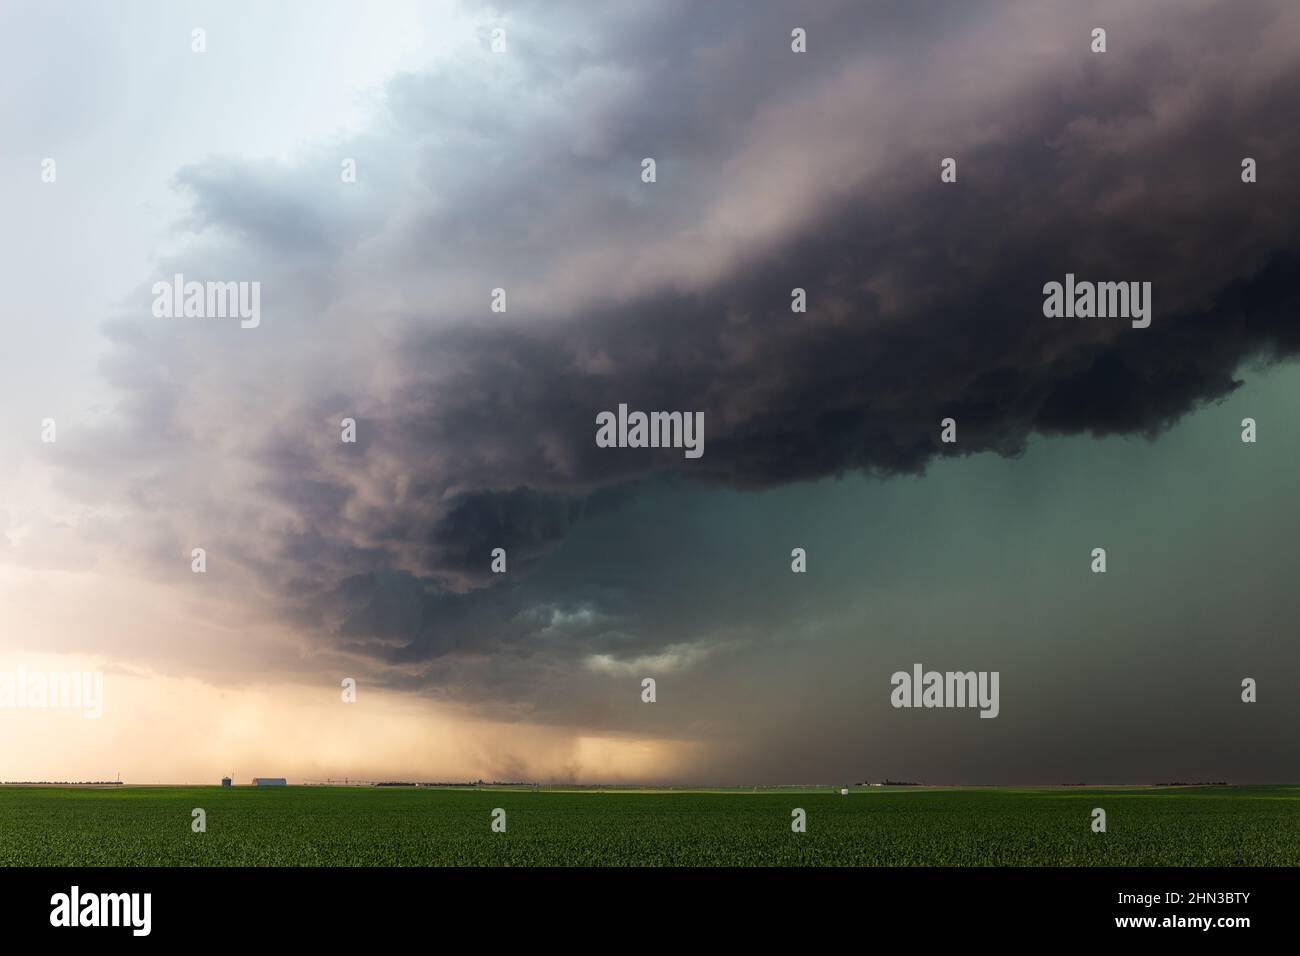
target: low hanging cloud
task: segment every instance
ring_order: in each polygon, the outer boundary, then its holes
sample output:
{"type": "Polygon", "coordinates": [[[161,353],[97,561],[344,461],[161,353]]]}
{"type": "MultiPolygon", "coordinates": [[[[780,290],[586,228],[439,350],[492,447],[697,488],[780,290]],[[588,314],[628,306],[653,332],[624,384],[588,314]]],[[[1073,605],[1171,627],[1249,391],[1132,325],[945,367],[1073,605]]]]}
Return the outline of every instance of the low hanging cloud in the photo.
{"type": "Polygon", "coordinates": [[[198,539],[214,554],[214,585],[381,671],[390,684],[518,700],[565,682],[666,661],[691,668],[727,637],[650,632],[632,611],[636,584],[534,579],[576,525],[662,476],[751,490],[857,471],[882,476],[919,473],[939,454],[1021,454],[1036,434],[1155,435],[1193,409],[1233,392],[1243,363],[1292,359],[1300,349],[1300,185],[1292,174],[1300,149],[1292,102],[1300,77],[1300,12],[1290,1],[1059,3],[819,4],[812,13],[776,3],[646,4],[593,14],[582,5],[508,4],[510,53],[478,51],[433,69],[392,78],[371,128],[288,166],[216,157],[178,171],[175,184],[192,198],[187,239],[107,327],[114,349],[104,371],[121,396],[116,420],[61,458],[63,491],[129,511],[113,542],[157,577],[198,539]],[[150,317],[148,286],[178,271],[191,278],[262,282],[262,324],[150,317]],[[596,414],[618,407],[704,412],[707,451],[696,461],[668,449],[598,449],[596,414]],[[1153,283],[1154,320],[1140,331],[1119,319],[1045,319],[1041,287],[1065,277],[1153,283]],[[488,570],[492,547],[507,549],[511,572],[500,580],[488,570]],[[1090,29],[1108,26],[1109,52],[1089,52],[1090,29]],[[808,29],[809,53],[790,52],[791,27],[808,29]],[[940,444],[940,420],[956,419],[960,442],[940,444]],[[957,158],[958,182],[939,182],[942,158],[957,158]],[[1242,157],[1258,160],[1259,182],[1241,182],[1242,157]],[[357,420],[357,444],[339,442],[342,418],[357,420]],[[356,159],[357,183],[340,182],[343,157],[356,159]],[[793,288],[807,290],[807,314],[790,311],[793,288]],[[656,158],[657,182],[640,181],[642,158],[656,158]],[[507,312],[489,311],[495,288],[506,290],[507,312]]]}

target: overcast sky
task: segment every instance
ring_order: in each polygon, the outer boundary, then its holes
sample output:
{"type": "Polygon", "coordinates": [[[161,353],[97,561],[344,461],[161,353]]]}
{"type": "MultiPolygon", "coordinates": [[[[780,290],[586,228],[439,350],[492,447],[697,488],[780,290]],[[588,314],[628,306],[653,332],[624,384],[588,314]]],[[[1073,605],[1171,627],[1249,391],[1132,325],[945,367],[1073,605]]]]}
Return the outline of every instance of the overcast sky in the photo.
{"type": "Polygon", "coordinates": [[[0,7],[0,303],[0,670],[104,671],[103,715],[0,708],[0,779],[195,781],[257,776],[780,784],[890,778],[964,784],[1297,779],[1300,378],[1299,6],[1289,1],[782,3],[773,2],[467,3],[33,3],[0,7]],[[891,674],[925,669],[1000,672],[1000,714],[890,707],[891,674]],[[702,412],[705,453],[596,446],[595,415],[618,408],[702,412]],[[152,286],[179,273],[192,280],[260,282],[261,320],[155,317],[152,286]],[[1043,316],[1044,283],[1078,279],[1152,283],[1153,321],[1043,316]],[[357,443],[340,441],[341,419],[356,419],[357,443]],[[492,549],[506,549],[508,572],[490,572],[492,549]],[[807,550],[807,573],[792,573],[791,549],[807,550]],[[206,549],[207,573],[191,572],[192,548],[206,549]],[[1242,679],[1258,681],[1258,702],[1242,703],[1242,679]],[[956,158],[957,182],[940,181],[943,158],[956,158]],[[791,51],[793,28],[807,30],[807,53],[791,51]],[[1242,182],[1242,158],[1256,160],[1258,182],[1242,182]]]}

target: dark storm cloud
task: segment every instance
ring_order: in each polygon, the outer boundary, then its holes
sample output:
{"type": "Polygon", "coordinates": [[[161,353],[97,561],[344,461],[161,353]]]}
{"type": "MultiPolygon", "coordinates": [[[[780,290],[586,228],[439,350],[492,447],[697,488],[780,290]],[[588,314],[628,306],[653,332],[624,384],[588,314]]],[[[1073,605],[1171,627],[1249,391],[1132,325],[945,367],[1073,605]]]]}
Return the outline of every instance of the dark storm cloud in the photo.
{"type": "MultiPolygon", "coordinates": [[[[1300,60],[1290,4],[1100,4],[825,4],[795,15],[787,4],[647,5],[612,11],[518,5],[508,56],[396,78],[388,87],[389,127],[352,144],[365,185],[365,213],[336,211],[331,162],[264,174],[216,160],[185,171],[197,231],[213,236],[222,266],[242,261],[219,242],[229,235],[249,243],[238,277],[264,275],[275,310],[256,333],[124,331],[113,369],[127,408],[149,408],[110,443],[119,451],[97,482],[129,496],[148,483],[156,539],[205,521],[279,614],[320,625],[320,641],[390,666],[431,665],[393,681],[451,682],[441,658],[498,653],[533,675],[613,649],[633,655],[705,638],[690,630],[648,635],[633,592],[661,588],[663,577],[601,588],[588,576],[530,584],[599,492],[673,474],[729,487],[760,488],[858,470],[881,475],[920,472],[938,454],[940,419],[958,420],[957,454],[1019,454],[1035,434],[1154,434],[1200,404],[1231,393],[1242,362],[1295,356],[1300,202],[1294,110],[1300,60]],[[692,462],[676,451],[597,449],[595,415],[618,406],[704,412],[705,456],[692,462]],[[1156,312],[1148,330],[1119,319],[1044,319],[1041,286],[1070,272],[1089,280],[1152,281],[1156,312]],[[185,475],[128,468],[125,450],[189,457],[185,475]],[[523,582],[490,585],[491,548],[504,547],[523,582]],[[1105,19],[1112,52],[1088,53],[1089,30],[1105,19]],[[501,285],[511,296],[506,316],[487,312],[488,291],[501,285]],[[359,420],[359,445],[339,445],[341,416],[359,420]],[[789,28],[809,29],[809,54],[789,53],[789,28]],[[1239,181],[1243,155],[1260,160],[1260,183],[1239,181]],[[958,158],[959,183],[939,183],[939,161],[958,158]],[[658,183],[637,179],[642,156],[658,158],[658,183]],[[807,289],[808,315],[791,314],[790,292],[807,289]]],[[[498,659],[479,682],[504,687],[520,675],[498,659]]]]}

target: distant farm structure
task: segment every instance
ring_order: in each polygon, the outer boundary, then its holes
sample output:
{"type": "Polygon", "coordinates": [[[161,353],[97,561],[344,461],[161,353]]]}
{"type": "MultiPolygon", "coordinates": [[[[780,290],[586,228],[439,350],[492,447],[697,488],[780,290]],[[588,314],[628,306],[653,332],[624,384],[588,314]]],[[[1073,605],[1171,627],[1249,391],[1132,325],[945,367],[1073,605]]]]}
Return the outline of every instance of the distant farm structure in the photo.
{"type": "Polygon", "coordinates": [[[283,786],[287,785],[286,778],[278,777],[256,777],[252,779],[252,786],[283,786]]]}

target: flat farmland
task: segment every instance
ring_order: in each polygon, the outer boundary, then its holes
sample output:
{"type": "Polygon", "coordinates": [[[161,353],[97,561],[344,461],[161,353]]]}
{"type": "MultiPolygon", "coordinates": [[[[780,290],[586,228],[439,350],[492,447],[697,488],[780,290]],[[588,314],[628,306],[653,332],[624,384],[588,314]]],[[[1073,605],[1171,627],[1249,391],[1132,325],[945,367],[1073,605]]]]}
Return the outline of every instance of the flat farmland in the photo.
{"type": "Polygon", "coordinates": [[[1034,789],[854,788],[846,797],[833,790],[702,790],[698,791],[327,787],[160,787],[0,787],[0,866],[868,866],[1292,866],[1300,864],[1300,786],[1034,789]],[[1107,833],[1091,832],[1092,809],[1105,809],[1107,833]],[[792,810],[806,811],[807,832],[791,832],[792,810]],[[492,832],[493,810],[505,810],[505,832],[492,832]],[[204,810],[207,832],[193,832],[194,809],[204,810]]]}

